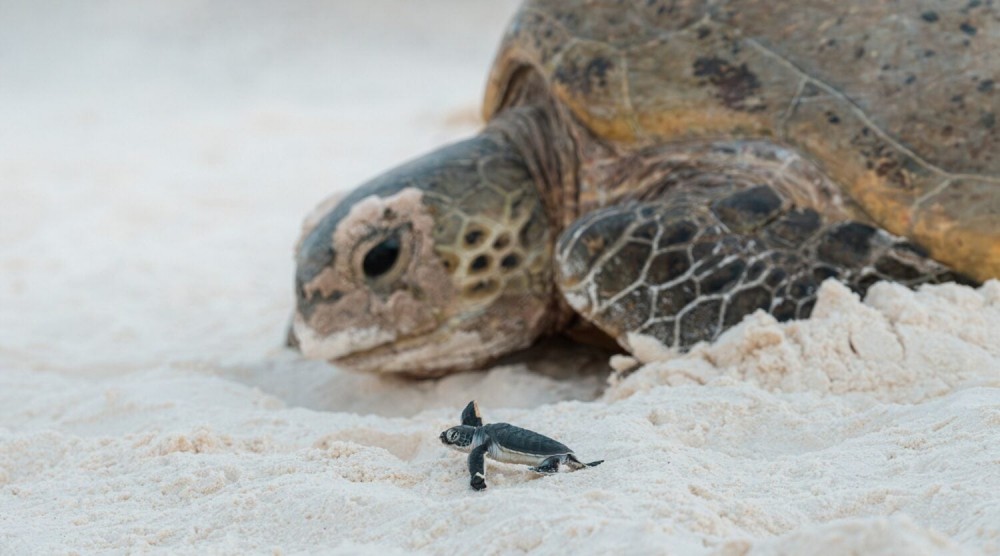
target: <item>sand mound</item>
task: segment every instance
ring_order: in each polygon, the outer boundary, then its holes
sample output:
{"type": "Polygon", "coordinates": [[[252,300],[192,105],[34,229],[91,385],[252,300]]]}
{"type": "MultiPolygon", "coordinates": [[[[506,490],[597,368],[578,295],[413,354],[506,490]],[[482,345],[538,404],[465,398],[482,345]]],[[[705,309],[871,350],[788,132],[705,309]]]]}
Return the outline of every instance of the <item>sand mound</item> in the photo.
{"type": "Polygon", "coordinates": [[[614,400],[658,385],[709,384],[727,379],[751,382],[769,391],[798,392],[812,391],[823,394],[866,393],[881,401],[914,403],[949,393],[961,386],[978,385],[997,386],[1000,375],[1000,335],[995,311],[1000,302],[1000,282],[990,281],[978,291],[952,284],[925,288],[917,293],[897,284],[881,283],[872,287],[866,304],[859,304],[856,294],[836,281],[824,283],[811,319],[781,326],[771,315],[759,311],[723,335],[714,345],[699,344],[687,357],[673,358],[667,349],[646,342],[636,356],[648,366],[612,388],[607,395],[614,400]]]}

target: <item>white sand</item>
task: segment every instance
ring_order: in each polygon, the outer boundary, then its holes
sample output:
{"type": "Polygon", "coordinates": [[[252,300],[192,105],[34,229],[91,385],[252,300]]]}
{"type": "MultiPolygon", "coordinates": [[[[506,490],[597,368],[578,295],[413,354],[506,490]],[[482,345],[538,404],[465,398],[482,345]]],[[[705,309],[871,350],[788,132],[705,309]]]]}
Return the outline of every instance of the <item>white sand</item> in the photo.
{"type": "Polygon", "coordinates": [[[836,283],[825,286],[813,320],[784,324],[757,314],[714,344],[663,362],[661,353],[643,353],[647,365],[602,393],[603,377],[591,354],[555,347],[529,370],[522,363],[420,383],[347,374],[279,348],[291,303],[291,248],[301,219],[315,202],[392,164],[475,129],[475,110],[489,57],[513,2],[386,2],[318,3],[280,10],[241,3],[205,5],[198,3],[7,3],[0,6],[0,467],[0,554],[125,552],[216,553],[506,553],[533,550],[543,553],[922,554],[1000,552],[1000,282],[973,289],[947,285],[914,292],[880,283],[863,303],[836,283]],[[487,492],[471,493],[463,457],[440,446],[437,436],[470,398],[479,399],[487,420],[506,420],[552,435],[603,466],[542,479],[517,466],[490,465],[487,492]]]}

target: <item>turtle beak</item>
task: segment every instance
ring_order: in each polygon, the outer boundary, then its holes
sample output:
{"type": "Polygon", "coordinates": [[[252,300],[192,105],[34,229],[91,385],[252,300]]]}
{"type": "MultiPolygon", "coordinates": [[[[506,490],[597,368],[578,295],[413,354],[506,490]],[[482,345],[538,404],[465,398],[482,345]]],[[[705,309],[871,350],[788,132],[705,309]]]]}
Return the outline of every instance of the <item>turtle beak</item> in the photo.
{"type": "Polygon", "coordinates": [[[442,443],[444,444],[448,444],[448,442],[446,438],[446,433],[447,431],[443,432],[442,432],[439,437],[442,443]]]}

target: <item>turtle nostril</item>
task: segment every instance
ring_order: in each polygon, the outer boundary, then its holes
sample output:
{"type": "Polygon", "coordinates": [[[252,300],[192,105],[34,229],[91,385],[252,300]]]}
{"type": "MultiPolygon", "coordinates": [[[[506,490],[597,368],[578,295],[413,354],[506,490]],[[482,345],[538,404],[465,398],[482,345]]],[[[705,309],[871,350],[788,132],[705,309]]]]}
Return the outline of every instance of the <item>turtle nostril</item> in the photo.
{"type": "Polygon", "coordinates": [[[304,309],[314,302],[336,302],[345,294],[340,290],[333,289],[325,292],[322,287],[318,288],[314,287],[307,291],[306,283],[307,281],[302,278],[301,274],[297,274],[295,278],[295,290],[297,302],[300,309],[304,309]]]}
{"type": "Polygon", "coordinates": [[[327,298],[314,288],[309,288],[307,292],[307,286],[313,283],[325,270],[333,268],[337,255],[329,244],[329,240],[323,238],[323,234],[317,230],[313,230],[304,242],[297,256],[297,263],[295,275],[295,290],[300,306],[318,294],[327,298]]]}

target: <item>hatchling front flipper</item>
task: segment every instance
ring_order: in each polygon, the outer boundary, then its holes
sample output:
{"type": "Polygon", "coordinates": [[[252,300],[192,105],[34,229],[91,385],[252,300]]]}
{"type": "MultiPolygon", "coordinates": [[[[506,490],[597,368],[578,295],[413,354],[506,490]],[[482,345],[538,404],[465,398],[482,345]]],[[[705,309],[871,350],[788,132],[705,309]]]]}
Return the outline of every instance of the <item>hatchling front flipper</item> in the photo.
{"type": "Polygon", "coordinates": [[[485,474],[485,456],[493,441],[487,436],[484,442],[472,450],[468,457],[468,463],[470,475],[470,485],[477,491],[486,489],[485,474]]]}
{"type": "Polygon", "coordinates": [[[797,206],[776,188],[760,185],[752,187],[675,188],[655,200],[607,207],[580,218],[561,234],[557,247],[557,283],[569,305],[628,349],[630,332],[651,336],[669,346],[686,348],[700,341],[710,341],[757,309],[768,311],[779,320],[809,316],[820,284],[825,278],[836,277],[861,294],[877,279],[891,279],[908,285],[957,279],[955,275],[911,243],[865,223],[848,220],[830,221],[814,209],[797,206]]]}
{"type": "Polygon", "coordinates": [[[482,426],[483,422],[481,416],[477,403],[474,400],[469,402],[469,403],[463,411],[461,415],[461,424],[467,426],[478,427],[482,426]]]}

